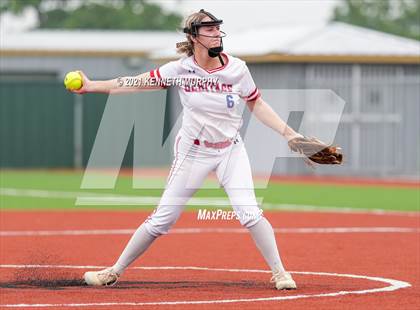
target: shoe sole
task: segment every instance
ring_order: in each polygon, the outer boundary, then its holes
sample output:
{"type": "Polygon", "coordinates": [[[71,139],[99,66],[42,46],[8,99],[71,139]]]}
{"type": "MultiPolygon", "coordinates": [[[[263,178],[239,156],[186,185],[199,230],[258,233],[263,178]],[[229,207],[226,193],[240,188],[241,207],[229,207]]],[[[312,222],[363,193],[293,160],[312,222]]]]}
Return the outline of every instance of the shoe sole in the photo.
{"type": "Polygon", "coordinates": [[[83,277],[83,279],[86,285],[91,286],[102,286],[102,284],[99,284],[95,281],[92,280],[93,276],[89,275],[90,274],[85,273],[83,277]]]}
{"type": "Polygon", "coordinates": [[[276,289],[279,290],[295,290],[298,288],[279,288],[281,289],[276,289]]]}
{"type": "Polygon", "coordinates": [[[118,281],[118,279],[117,279],[113,282],[107,283],[103,283],[96,281],[95,276],[96,275],[91,275],[87,273],[84,274],[83,278],[86,285],[91,286],[114,286],[118,281]],[[94,278],[94,280],[91,279],[94,278]]]}
{"type": "Polygon", "coordinates": [[[297,288],[296,284],[292,283],[294,284],[288,283],[290,284],[285,284],[283,285],[279,288],[278,289],[276,285],[276,288],[278,290],[296,290],[297,288]]]}

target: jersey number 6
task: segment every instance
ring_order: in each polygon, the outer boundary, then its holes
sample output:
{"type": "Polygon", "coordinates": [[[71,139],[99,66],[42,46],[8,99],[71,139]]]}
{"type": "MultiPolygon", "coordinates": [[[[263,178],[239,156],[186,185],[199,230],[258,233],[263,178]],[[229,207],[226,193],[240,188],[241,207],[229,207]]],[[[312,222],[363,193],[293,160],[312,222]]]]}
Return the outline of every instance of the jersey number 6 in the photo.
{"type": "Polygon", "coordinates": [[[229,108],[233,108],[235,101],[234,103],[233,96],[231,95],[227,95],[226,97],[227,107],[229,108]]]}

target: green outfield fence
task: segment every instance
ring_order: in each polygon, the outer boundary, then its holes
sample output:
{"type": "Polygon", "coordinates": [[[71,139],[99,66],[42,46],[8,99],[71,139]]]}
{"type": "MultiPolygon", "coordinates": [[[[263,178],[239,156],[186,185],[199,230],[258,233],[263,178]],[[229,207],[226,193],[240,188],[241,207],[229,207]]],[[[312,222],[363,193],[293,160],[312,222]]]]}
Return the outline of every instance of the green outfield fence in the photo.
{"type": "MultiPolygon", "coordinates": [[[[107,95],[99,94],[90,94],[82,96],[72,94],[65,90],[61,81],[29,81],[21,80],[11,81],[0,81],[0,167],[5,168],[29,168],[78,167],[86,165],[95,139],[107,99],[107,95]]],[[[122,166],[132,165],[132,141],[130,141],[122,166]]],[[[153,107],[149,108],[153,111],[153,107]]]]}

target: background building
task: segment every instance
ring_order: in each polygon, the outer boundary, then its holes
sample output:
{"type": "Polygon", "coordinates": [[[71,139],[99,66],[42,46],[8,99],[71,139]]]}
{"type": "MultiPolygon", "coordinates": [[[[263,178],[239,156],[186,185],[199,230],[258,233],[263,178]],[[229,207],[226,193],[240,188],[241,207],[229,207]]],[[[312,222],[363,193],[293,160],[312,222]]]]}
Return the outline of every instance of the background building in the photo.
{"type": "MultiPolygon", "coordinates": [[[[332,23],[316,27],[277,27],[231,33],[225,40],[226,52],[246,60],[259,89],[331,89],[347,102],[335,141],[344,148],[347,163],[339,168],[322,167],[314,171],[308,170],[300,160],[293,158],[276,160],[275,174],[318,174],[419,177],[420,167],[420,146],[418,142],[420,106],[420,42],[340,23],[332,23]]],[[[168,32],[33,31],[20,33],[1,34],[1,77],[1,167],[81,167],[87,162],[107,98],[103,95],[77,96],[67,93],[62,85],[62,79],[67,71],[81,69],[94,79],[105,79],[118,76],[133,75],[153,68],[162,63],[175,58],[174,49],[175,43],[184,40],[180,34],[168,32]]],[[[160,103],[148,106],[143,121],[151,124],[147,145],[154,145],[145,156],[144,166],[168,165],[171,159],[168,152],[159,153],[155,141],[162,141],[166,100],[176,100],[176,96],[166,96],[165,91],[147,95],[149,99],[160,103]]],[[[133,148],[129,145],[124,163],[130,165],[133,148]]],[[[248,148],[248,152],[261,152],[259,148],[248,148]]],[[[300,123],[298,119],[290,119],[291,125],[300,123]]],[[[260,169],[256,164],[253,171],[260,169]]]]}

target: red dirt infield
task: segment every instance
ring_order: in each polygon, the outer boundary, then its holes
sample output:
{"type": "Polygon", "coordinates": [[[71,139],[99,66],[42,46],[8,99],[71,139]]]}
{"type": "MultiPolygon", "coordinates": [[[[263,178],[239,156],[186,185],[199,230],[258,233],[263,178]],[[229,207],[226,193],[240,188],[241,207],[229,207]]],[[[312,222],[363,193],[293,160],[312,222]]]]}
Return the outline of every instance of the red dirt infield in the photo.
{"type": "Polygon", "coordinates": [[[106,230],[135,229],[148,216],[149,212],[136,211],[1,211],[0,216],[1,231],[0,240],[0,302],[2,310],[20,304],[44,304],[43,309],[281,309],[420,309],[420,232],[420,217],[418,213],[410,216],[399,215],[350,214],[295,212],[264,212],[274,228],[287,229],[284,233],[276,233],[284,265],[292,272],[299,287],[297,291],[276,291],[269,281],[270,273],[262,272],[268,269],[248,233],[233,229],[242,228],[237,221],[199,221],[196,212],[185,212],[174,228],[173,232],[158,239],[145,254],[132,265],[114,287],[93,288],[82,285],[81,278],[88,266],[108,266],[113,264],[130,237],[130,232],[114,232],[106,230]],[[411,286],[390,291],[374,292],[369,290],[390,287],[382,278],[408,282],[411,286]],[[408,230],[404,232],[383,231],[350,232],[345,229],[353,227],[374,228],[380,227],[403,228],[408,230]],[[327,228],[342,227],[342,232],[311,231],[301,233],[293,228],[327,228]],[[180,228],[226,228],[219,232],[184,231],[180,228]],[[166,269],[155,269],[165,267],[187,267],[191,266],[204,268],[166,269]],[[50,235],[36,235],[31,232],[48,231],[50,235]],[[343,274],[365,276],[360,278],[342,276],[343,274]],[[174,304],[161,304],[165,302],[177,302],[174,304]],[[25,230],[27,235],[18,235],[25,230]],[[71,235],[71,231],[76,231],[77,235],[71,235]],[[377,277],[376,281],[367,277],[377,277]]]}

